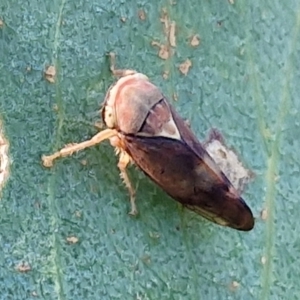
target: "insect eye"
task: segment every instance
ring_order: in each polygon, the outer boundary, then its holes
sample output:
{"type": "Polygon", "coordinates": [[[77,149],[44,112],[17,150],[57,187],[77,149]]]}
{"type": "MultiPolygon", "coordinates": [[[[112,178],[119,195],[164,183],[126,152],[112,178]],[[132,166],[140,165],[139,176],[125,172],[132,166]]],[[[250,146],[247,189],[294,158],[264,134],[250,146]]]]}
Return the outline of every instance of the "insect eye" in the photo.
{"type": "Polygon", "coordinates": [[[108,128],[114,128],[115,126],[115,118],[114,113],[112,107],[108,106],[105,106],[104,111],[104,122],[108,128]]]}

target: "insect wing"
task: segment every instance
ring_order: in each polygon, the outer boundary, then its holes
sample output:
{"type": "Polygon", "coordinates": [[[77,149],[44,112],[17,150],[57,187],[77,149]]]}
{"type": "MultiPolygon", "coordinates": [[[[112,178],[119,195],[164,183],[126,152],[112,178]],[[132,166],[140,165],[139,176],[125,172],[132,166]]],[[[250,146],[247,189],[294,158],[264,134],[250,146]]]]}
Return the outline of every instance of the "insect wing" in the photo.
{"type": "MultiPolygon", "coordinates": [[[[155,129],[152,128],[153,136],[149,135],[151,127],[155,127],[159,120],[145,123],[138,135],[124,135],[124,141],[126,149],[136,164],[158,185],[173,198],[181,203],[188,208],[208,219],[218,224],[245,231],[253,229],[254,221],[252,213],[250,209],[231,184],[227,178],[202,146],[188,126],[164,98],[156,112],[158,113],[151,117],[162,118],[159,116],[164,116],[164,120],[162,123],[170,123],[170,118],[174,122],[180,136],[179,138],[173,138],[167,135],[155,135],[155,129]],[[169,119],[165,118],[169,113],[169,119]]],[[[164,126],[161,123],[160,128],[164,126]]]]}

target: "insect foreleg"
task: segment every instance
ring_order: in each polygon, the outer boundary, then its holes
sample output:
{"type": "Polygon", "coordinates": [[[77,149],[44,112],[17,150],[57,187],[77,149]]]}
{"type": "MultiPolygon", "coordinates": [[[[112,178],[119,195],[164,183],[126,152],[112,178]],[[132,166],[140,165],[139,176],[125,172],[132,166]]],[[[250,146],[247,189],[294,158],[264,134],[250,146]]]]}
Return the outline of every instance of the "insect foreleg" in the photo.
{"type": "Polygon", "coordinates": [[[134,70],[126,69],[115,69],[115,54],[111,52],[110,54],[109,52],[110,60],[110,69],[113,75],[117,77],[123,77],[128,75],[132,75],[138,73],[134,70]]]}
{"type": "Polygon", "coordinates": [[[46,167],[50,167],[53,166],[53,161],[58,158],[60,157],[64,157],[70,155],[74,154],[73,153],[98,144],[105,140],[117,135],[117,131],[113,129],[105,129],[94,136],[89,140],[77,144],[73,144],[65,146],[65,147],[51,155],[47,156],[42,156],[43,165],[46,167]]]}

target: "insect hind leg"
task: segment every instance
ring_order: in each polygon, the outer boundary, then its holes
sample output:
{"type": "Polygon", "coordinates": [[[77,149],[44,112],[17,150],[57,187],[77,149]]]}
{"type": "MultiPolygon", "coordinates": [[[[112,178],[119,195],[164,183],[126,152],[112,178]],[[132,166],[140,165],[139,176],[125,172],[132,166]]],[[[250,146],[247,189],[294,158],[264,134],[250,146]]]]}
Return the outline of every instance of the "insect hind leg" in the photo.
{"type": "Polygon", "coordinates": [[[123,151],[121,151],[118,164],[118,167],[120,171],[120,176],[123,180],[129,192],[130,196],[131,210],[129,213],[131,215],[137,215],[138,213],[135,202],[135,191],[131,183],[127,172],[126,169],[131,160],[130,156],[125,152],[123,151]]]}

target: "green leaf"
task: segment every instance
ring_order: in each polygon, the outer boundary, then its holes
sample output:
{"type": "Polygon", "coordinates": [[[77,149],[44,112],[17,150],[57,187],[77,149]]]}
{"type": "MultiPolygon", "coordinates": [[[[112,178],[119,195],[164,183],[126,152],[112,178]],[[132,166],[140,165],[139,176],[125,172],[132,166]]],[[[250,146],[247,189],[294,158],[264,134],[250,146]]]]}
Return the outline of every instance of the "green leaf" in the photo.
{"type": "Polygon", "coordinates": [[[156,1],[33,1],[1,0],[0,12],[0,116],[4,133],[9,143],[9,177],[1,193],[0,212],[0,286],[2,299],[286,299],[298,299],[299,251],[299,199],[300,145],[299,138],[300,82],[299,51],[300,7],[298,1],[156,1]],[[41,166],[41,155],[53,153],[67,143],[84,141],[98,132],[92,124],[100,119],[99,109],[107,89],[114,80],[109,70],[108,55],[110,51],[117,53],[117,67],[135,69],[147,75],[168,97],[184,119],[188,119],[195,133],[203,141],[212,127],[220,129],[229,147],[234,148],[248,168],[256,175],[243,195],[256,217],[255,229],[247,234],[215,225],[182,208],[135,168],[130,168],[130,175],[137,188],[137,203],[140,214],[136,219],[128,216],[129,207],[128,194],[119,177],[113,147],[105,143],[57,161],[51,170],[41,166]],[[171,46],[165,27],[175,21],[176,46],[171,46]],[[56,70],[55,82],[51,83],[44,77],[44,70],[52,64],[56,70]],[[189,58],[192,64],[185,77],[178,67],[189,58]],[[196,35],[200,38],[200,45],[191,45],[191,38],[196,35]],[[267,212],[265,221],[259,216],[263,210],[267,212]],[[159,48],[172,51],[159,53],[159,48]]]}

